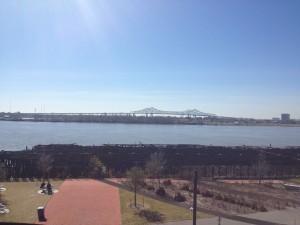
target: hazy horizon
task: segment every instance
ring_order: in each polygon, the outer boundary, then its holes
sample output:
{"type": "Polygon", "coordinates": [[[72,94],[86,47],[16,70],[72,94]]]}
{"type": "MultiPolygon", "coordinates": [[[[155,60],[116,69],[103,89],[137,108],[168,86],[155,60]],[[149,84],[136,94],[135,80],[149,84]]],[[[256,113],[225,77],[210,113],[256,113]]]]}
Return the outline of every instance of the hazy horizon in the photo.
{"type": "Polygon", "coordinates": [[[136,1],[100,1],[88,0],[66,1],[40,1],[26,0],[21,2],[7,1],[0,1],[0,112],[71,112],[129,112],[149,107],[154,107],[161,110],[178,111],[193,109],[222,116],[264,119],[279,117],[281,113],[288,113],[295,119],[300,119],[300,28],[300,2],[296,1],[188,1],[136,1]]]}

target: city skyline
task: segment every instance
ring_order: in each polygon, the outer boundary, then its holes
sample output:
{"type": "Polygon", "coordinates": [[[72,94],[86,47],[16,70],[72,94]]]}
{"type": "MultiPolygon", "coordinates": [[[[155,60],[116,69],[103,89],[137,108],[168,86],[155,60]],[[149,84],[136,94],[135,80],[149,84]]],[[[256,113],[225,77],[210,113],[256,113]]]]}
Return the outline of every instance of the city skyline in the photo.
{"type": "Polygon", "coordinates": [[[34,1],[29,0],[16,3],[8,1],[0,1],[0,112],[32,112],[36,111],[57,112],[128,112],[152,106],[159,109],[179,111],[194,109],[223,116],[264,119],[278,117],[283,113],[289,113],[293,119],[300,119],[300,63],[300,32],[298,28],[300,21],[300,3],[295,1],[253,1],[249,2],[231,1],[138,1],[34,1]]]}

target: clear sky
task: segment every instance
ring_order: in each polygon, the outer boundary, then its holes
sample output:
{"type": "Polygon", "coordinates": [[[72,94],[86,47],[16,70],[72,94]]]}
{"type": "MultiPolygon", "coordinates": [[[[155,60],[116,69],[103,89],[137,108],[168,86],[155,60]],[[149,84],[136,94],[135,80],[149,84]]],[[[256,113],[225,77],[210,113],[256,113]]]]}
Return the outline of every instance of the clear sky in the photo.
{"type": "Polygon", "coordinates": [[[36,0],[12,1],[0,0],[0,112],[16,111],[27,112],[41,111],[52,112],[127,112],[151,106],[163,110],[178,110],[194,109],[223,116],[263,118],[279,117],[281,113],[290,113],[292,118],[300,118],[300,1],[294,0],[239,0],[235,1],[193,0],[110,0],[105,1],[95,0],[36,0]]]}

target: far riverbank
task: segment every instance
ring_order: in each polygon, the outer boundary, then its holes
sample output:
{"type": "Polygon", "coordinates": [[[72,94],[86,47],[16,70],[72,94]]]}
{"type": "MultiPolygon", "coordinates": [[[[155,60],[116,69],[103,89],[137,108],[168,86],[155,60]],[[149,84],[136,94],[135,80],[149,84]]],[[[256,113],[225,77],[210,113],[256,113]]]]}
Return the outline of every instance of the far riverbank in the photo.
{"type": "Polygon", "coordinates": [[[202,126],[200,125],[215,126],[247,126],[245,127],[254,126],[261,126],[282,127],[300,127],[300,123],[260,123],[262,122],[256,123],[231,123],[211,122],[203,122],[199,123],[193,122],[171,122],[167,123],[167,122],[163,123],[155,122],[154,123],[150,121],[149,122],[145,121],[139,122],[121,122],[115,121],[105,122],[85,121],[73,121],[53,120],[27,120],[29,119],[14,120],[0,119],[0,123],[2,121],[23,122],[32,122],[41,123],[45,122],[60,123],[102,123],[123,124],[134,124],[138,125],[140,124],[161,125],[197,125],[202,126]]]}
{"type": "Polygon", "coordinates": [[[42,122],[62,122],[107,123],[141,124],[157,124],[164,125],[162,124],[177,125],[214,125],[237,126],[300,126],[300,121],[296,120],[288,120],[284,121],[276,119],[270,120],[264,119],[242,118],[212,116],[201,117],[193,116],[154,116],[150,114],[136,116],[135,114],[127,113],[97,113],[92,114],[84,113],[86,114],[76,113],[0,113],[0,120],[7,121],[19,121],[42,122]]]}

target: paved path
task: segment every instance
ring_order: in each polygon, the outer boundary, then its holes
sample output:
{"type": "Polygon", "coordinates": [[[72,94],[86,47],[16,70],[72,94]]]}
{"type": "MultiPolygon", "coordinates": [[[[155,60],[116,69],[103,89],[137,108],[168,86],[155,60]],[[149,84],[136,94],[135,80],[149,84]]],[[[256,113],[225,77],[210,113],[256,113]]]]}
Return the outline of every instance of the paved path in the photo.
{"type": "Polygon", "coordinates": [[[286,210],[282,210],[272,211],[264,213],[256,213],[244,215],[242,216],[249,218],[255,218],[266,221],[274,222],[282,224],[291,225],[300,225],[300,208],[287,208],[286,210]]]}
{"type": "MultiPolygon", "coordinates": [[[[214,218],[198,219],[197,221],[197,225],[218,225],[218,218],[216,217],[212,217],[214,218]]],[[[245,223],[243,222],[226,219],[223,219],[222,217],[220,225],[252,225],[254,224],[245,223]]],[[[162,225],[193,225],[192,220],[187,220],[185,221],[171,222],[163,224],[159,224],[162,225]]]]}
{"type": "Polygon", "coordinates": [[[58,193],[53,196],[46,206],[45,213],[47,220],[44,224],[49,225],[121,225],[120,201],[118,188],[109,185],[95,180],[85,179],[80,180],[69,180],[64,182],[61,186],[58,193]]]}
{"type": "MultiPolygon", "coordinates": [[[[261,213],[255,213],[251,214],[243,215],[243,217],[252,218],[254,218],[258,220],[266,221],[283,224],[286,225],[300,225],[300,208],[289,208],[285,210],[267,212],[261,213]]],[[[217,225],[218,223],[218,217],[214,217],[212,218],[201,219],[197,220],[197,225],[217,225]]],[[[221,218],[221,224],[224,225],[245,225],[256,224],[254,223],[247,223],[221,218]]],[[[190,225],[192,224],[192,220],[186,220],[188,221],[168,222],[170,223],[160,224],[163,225],[190,225]]]]}

